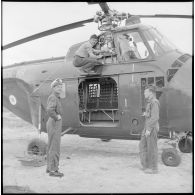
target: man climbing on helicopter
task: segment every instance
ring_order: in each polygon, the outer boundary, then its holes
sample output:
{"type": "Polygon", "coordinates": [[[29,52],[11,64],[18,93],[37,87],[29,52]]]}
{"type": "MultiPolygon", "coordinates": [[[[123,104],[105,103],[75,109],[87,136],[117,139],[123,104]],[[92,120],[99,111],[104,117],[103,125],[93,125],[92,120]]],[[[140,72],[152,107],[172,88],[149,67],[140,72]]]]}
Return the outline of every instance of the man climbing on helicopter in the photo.
{"type": "Polygon", "coordinates": [[[93,34],[95,35],[91,35],[90,40],[86,42],[81,45],[75,53],[75,54],[74,58],[73,63],[75,67],[81,67],[81,70],[85,72],[86,73],[97,73],[95,72],[96,67],[98,70],[98,67],[103,65],[102,63],[97,60],[103,57],[104,56],[100,54],[105,52],[104,51],[92,48],[96,45],[97,41],[98,43],[98,39],[97,35],[93,34]]]}

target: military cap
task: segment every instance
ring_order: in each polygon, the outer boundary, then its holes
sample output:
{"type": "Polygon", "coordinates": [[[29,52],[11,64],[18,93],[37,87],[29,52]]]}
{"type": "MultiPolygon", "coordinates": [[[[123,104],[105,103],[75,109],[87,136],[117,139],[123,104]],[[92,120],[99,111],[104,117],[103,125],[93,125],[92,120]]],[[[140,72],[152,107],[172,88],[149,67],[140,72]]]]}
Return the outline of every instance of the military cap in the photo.
{"type": "Polygon", "coordinates": [[[98,36],[95,34],[94,34],[90,36],[90,39],[98,39],[98,36]]]}
{"type": "Polygon", "coordinates": [[[62,85],[62,83],[63,83],[61,79],[58,78],[54,80],[51,84],[51,88],[53,88],[58,85],[62,85]]]}

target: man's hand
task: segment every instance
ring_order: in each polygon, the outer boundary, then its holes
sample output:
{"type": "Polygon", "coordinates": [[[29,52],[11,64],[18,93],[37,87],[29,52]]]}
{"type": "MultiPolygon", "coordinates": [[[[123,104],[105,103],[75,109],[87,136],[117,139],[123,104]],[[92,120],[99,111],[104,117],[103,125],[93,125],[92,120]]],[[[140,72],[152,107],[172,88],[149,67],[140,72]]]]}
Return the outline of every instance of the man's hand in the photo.
{"type": "Polygon", "coordinates": [[[100,50],[97,50],[93,49],[93,53],[96,55],[100,53],[100,50]]]}
{"type": "Polygon", "coordinates": [[[150,131],[148,129],[147,131],[146,129],[145,134],[146,137],[150,135],[150,131]]]}
{"type": "Polygon", "coordinates": [[[149,117],[149,113],[145,112],[143,112],[141,116],[149,117]]]}
{"type": "Polygon", "coordinates": [[[107,51],[101,50],[99,50],[93,49],[94,54],[98,54],[105,53],[107,51]]]}
{"type": "Polygon", "coordinates": [[[57,115],[57,120],[61,120],[61,116],[59,115],[57,115]]]}
{"type": "Polygon", "coordinates": [[[100,49],[100,53],[104,53],[108,52],[108,49],[104,48],[101,50],[100,49]]]}
{"type": "Polygon", "coordinates": [[[113,54],[112,55],[117,53],[113,50],[109,51],[113,54]]]}

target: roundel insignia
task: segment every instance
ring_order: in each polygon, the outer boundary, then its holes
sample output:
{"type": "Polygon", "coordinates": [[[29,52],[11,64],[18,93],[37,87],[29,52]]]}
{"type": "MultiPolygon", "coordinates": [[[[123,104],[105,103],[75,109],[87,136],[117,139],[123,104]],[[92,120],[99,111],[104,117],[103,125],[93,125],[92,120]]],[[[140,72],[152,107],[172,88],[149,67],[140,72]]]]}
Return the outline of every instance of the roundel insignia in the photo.
{"type": "Polygon", "coordinates": [[[9,100],[12,105],[16,105],[17,101],[15,96],[14,95],[10,95],[9,98],[9,100]]]}

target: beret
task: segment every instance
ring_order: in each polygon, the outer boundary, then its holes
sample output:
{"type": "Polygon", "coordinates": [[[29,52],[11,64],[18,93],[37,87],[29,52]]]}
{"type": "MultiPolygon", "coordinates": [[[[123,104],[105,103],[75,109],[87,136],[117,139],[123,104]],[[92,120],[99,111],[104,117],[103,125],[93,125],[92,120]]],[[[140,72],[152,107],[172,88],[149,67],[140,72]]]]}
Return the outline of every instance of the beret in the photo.
{"type": "Polygon", "coordinates": [[[53,88],[58,85],[62,85],[62,83],[63,83],[61,79],[58,78],[54,80],[51,84],[51,88],[53,88]]]}

